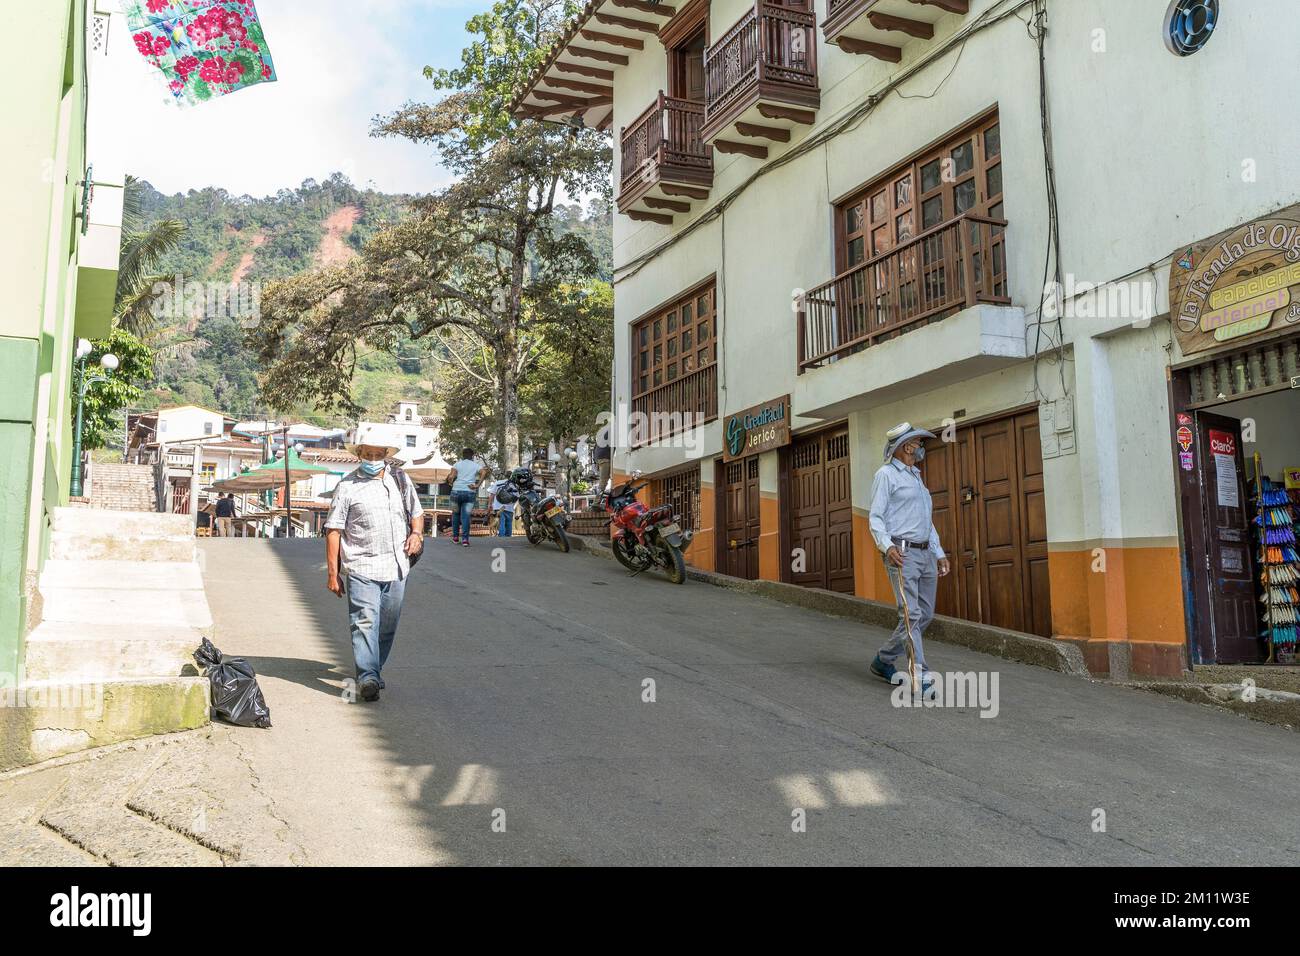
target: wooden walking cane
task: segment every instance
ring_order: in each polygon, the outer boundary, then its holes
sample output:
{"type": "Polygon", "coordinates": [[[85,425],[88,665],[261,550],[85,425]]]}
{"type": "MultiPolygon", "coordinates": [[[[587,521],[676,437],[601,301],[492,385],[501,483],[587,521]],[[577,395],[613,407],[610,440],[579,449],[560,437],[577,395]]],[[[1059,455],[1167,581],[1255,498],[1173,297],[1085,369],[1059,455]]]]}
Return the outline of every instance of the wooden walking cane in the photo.
{"type": "Polygon", "coordinates": [[[906,646],[908,661],[908,669],[913,695],[917,693],[919,689],[918,680],[916,672],[916,660],[915,645],[910,626],[910,612],[901,575],[902,567],[897,567],[893,569],[896,576],[897,591],[901,601],[903,610],[906,634],[906,646]]]}

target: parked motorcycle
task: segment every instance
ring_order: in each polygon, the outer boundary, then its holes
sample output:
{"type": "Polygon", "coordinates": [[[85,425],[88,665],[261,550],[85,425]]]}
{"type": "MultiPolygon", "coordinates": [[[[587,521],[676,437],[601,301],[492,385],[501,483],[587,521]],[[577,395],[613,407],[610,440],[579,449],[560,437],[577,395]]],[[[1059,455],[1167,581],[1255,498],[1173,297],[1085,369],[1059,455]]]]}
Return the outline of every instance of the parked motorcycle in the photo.
{"type": "Polygon", "coordinates": [[[610,527],[612,551],[618,562],[636,574],[657,567],[664,569],[672,583],[681,584],[686,580],[685,563],[682,550],[692,537],[692,532],[682,530],[669,504],[648,508],[637,499],[635,494],[649,482],[637,484],[638,472],[628,481],[603,495],[604,508],[611,516],[610,527]]]}
{"type": "Polygon", "coordinates": [[[555,542],[563,552],[569,553],[570,544],[565,530],[571,520],[560,499],[554,495],[544,495],[536,487],[533,473],[528,467],[518,467],[510,473],[507,483],[497,492],[497,497],[505,503],[509,503],[508,495],[512,492],[517,496],[517,507],[528,541],[535,546],[549,539],[555,542]]]}

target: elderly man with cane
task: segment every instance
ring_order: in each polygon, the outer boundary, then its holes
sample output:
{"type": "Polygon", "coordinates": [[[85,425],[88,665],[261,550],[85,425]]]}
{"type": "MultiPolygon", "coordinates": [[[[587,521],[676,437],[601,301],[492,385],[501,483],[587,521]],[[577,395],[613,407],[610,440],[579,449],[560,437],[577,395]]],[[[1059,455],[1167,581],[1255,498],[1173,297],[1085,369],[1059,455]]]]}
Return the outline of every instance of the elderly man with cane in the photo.
{"type": "Polygon", "coordinates": [[[933,617],[938,577],[948,574],[950,567],[932,520],[932,499],[917,465],[925,456],[924,439],[936,437],[930,432],[903,422],[888,431],[883,466],[876,472],[872,487],[869,519],[871,534],[881,552],[898,604],[899,621],[890,638],[869,665],[873,673],[894,684],[898,659],[906,652],[913,691],[928,691],[935,681],[926,671],[922,634],[933,617]]]}

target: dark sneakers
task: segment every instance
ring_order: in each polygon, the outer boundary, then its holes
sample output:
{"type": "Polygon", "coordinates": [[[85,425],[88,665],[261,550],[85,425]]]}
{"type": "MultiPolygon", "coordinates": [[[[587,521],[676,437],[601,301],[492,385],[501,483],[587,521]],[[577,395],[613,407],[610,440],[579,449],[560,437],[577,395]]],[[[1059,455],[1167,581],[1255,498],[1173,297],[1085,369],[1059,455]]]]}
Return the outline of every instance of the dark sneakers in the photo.
{"type": "Polygon", "coordinates": [[[892,684],[894,676],[897,671],[893,664],[884,662],[877,655],[870,664],[870,668],[871,672],[885,681],[892,684]]]}
{"type": "Polygon", "coordinates": [[[381,686],[379,681],[372,678],[362,681],[360,688],[360,695],[362,700],[369,702],[377,701],[379,699],[381,686]]]}

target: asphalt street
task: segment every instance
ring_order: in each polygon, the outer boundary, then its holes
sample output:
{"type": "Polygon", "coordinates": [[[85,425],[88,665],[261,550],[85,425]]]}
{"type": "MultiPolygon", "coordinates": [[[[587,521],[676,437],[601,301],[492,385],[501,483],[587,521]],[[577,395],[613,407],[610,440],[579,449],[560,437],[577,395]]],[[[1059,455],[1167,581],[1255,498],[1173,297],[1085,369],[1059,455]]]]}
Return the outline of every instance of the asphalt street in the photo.
{"type": "Polygon", "coordinates": [[[405,610],[380,702],[350,703],[345,682],[352,672],[345,603],[326,591],[322,541],[208,540],[201,542],[205,581],[221,651],[250,658],[257,670],[275,722],[270,731],[224,727],[309,864],[709,864],[958,865],[1297,864],[1300,834],[1289,811],[1300,774],[1300,734],[1192,704],[1043,670],[941,644],[929,645],[929,664],[937,671],[998,673],[998,715],[981,718],[979,708],[898,708],[867,665],[885,635],[879,629],[696,582],[674,587],[659,575],[630,576],[614,562],[585,553],[479,537],[468,550],[434,539],[408,584],[405,610]]]}

